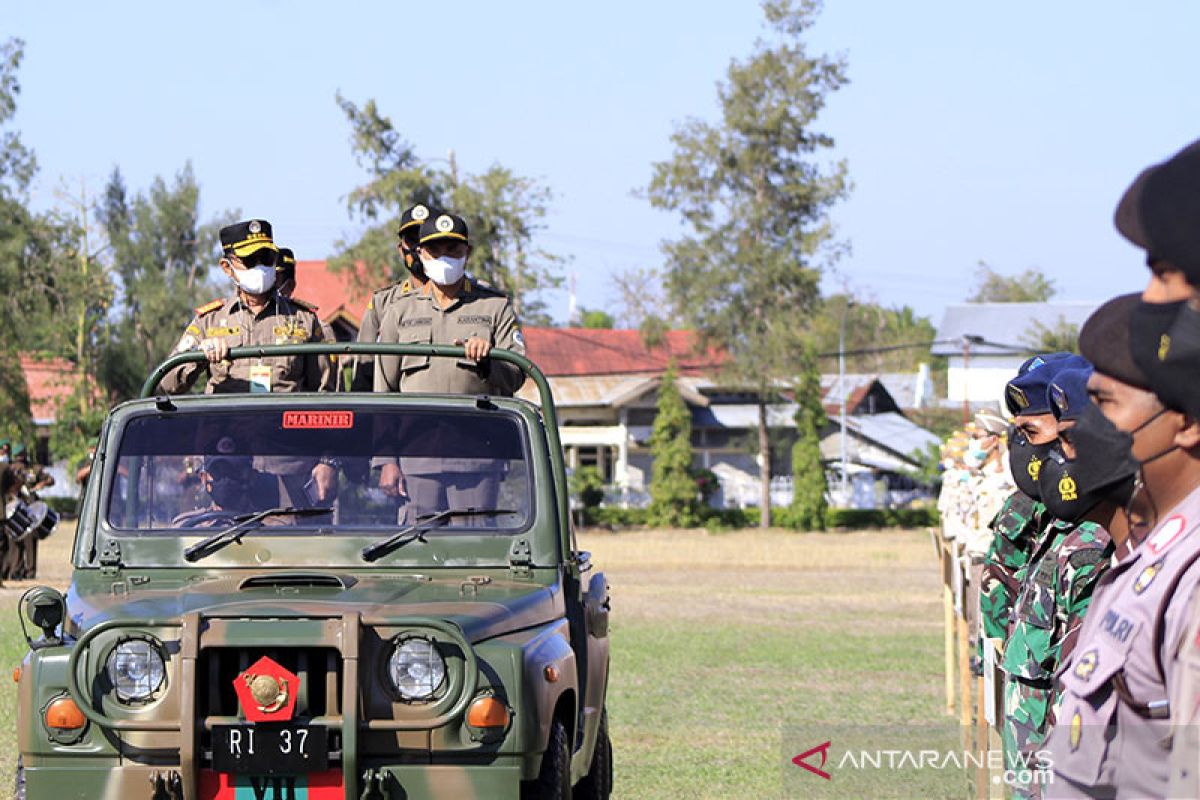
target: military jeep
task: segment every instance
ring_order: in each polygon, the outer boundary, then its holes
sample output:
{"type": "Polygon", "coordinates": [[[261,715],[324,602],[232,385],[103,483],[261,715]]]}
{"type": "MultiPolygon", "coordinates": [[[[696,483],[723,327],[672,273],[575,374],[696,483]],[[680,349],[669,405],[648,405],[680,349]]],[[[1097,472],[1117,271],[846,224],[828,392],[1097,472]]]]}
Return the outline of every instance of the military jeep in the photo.
{"type": "MultiPolygon", "coordinates": [[[[140,398],[115,407],[104,423],[92,478],[82,501],[67,595],[43,586],[26,592],[18,609],[30,648],[19,671],[19,798],[347,798],[606,798],[611,791],[612,757],[605,708],[609,657],[607,581],[575,545],[553,400],[546,379],[529,360],[504,350],[490,356],[518,365],[538,387],[541,407],[513,398],[402,394],[265,394],[154,396],[167,369],[202,358],[197,352],[174,356],[149,376],[140,398]],[[411,491],[381,489],[379,474],[390,463],[408,477],[411,491]]],[[[463,358],[463,348],[422,345],[293,345],[233,348],[232,359],[316,352],[463,358]]]]}

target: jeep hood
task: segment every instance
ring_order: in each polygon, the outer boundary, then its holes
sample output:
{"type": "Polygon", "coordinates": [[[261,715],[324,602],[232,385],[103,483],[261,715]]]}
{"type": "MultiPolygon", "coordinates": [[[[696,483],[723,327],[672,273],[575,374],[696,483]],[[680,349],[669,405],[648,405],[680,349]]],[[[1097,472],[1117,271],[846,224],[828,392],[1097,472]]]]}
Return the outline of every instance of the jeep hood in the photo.
{"type": "Polygon", "coordinates": [[[233,576],[202,579],[152,578],[141,584],[101,584],[92,593],[73,585],[67,599],[70,632],[76,634],[108,619],[140,620],[173,619],[196,611],[207,617],[236,618],[275,618],[332,617],[356,612],[369,621],[385,621],[390,618],[424,616],[453,621],[461,627],[468,641],[475,643],[521,629],[537,626],[564,617],[565,611],[561,581],[556,580],[548,585],[490,575],[486,582],[475,576],[315,573],[336,580],[341,585],[307,586],[275,579],[286,577],[277,573],[241,572],[233,576]],[[114,586],[123,586],[115,596],[114,586]]]}

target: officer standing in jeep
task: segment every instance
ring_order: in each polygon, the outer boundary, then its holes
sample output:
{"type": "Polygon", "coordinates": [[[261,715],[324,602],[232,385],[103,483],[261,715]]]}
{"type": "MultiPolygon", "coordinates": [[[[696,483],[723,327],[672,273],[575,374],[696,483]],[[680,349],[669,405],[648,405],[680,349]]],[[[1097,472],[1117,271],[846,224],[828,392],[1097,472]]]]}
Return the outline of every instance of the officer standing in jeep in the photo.
{"type": "Polygon", "coordinates": [[[320,320],[308,305],[276,292],[278,253],[268,221],[250,220],[220,229],[222,250],[221,269],[236,285],[235,294],[199,307],[175,349],[175,353],[200,349],[208,359],[206,364],[188,363],[169,371],[160,384],[160,390],[173,395],[189,391],[202,372],[209,371],[208,393],[249,392],[333,391],[335,376],[328,358],[313,355],[273,357],[264,359],[227,362],[227,354],[233,346],[315,343],[324,341],[320,320]]]}
{"type": "MultiPolygon", "coordinates": [[[[160,390],[172,395],[188,392],[203,371],[210,372],[207,393],[260,392],[334,391],[336,372],[328,356],[298,355],[227,361],[229,350],[236,346],[315,343],[326,341],[321,322],[310,305],[281,294],[276,287],[278,252],[269,222],[255,219],[222,228],[219,235],[223,251],[220,266],[237,288],[232,296],[199,307],[174,352],[201,350],[208,360],[204,364],[188,363],[170,370],[161,381],[160,390]]],[[[328,501],[337,485],[334,465],[277,457],[269,463],[260,461],[256,467],[280,475],[282,499],[291,505],[306,506],[313,502],[306,487],[311,475],[317,500],[328,501]]]]}
{"type": "MultiPolygon", "coordinates": [[[[429,281],[418,291],[399,297],[390,305],[381,324],[379,342],[464,345],[465,359],[434,359],[424,356],[382,356],[377,359],[374,381],[375,391],[511,395],[523,384],[524,374],[515,366],[487,358],[493,346],[524,353],[524,341],[507,295],[469,280],[464,273],[471,250],[466,222],[456,215],[440,213],[421,224],[419,255],[429,281]]],[[[417,515],[448,506],[493,507],[500,477],[489,471],[479,472],[471,459],[405,458],[400,461],[384,460],[379,485],[388,495],[409,496],[417,515]]]]}
{"type": "MultiPolygon", "coordinates": [[[[378,338],[382,319],[391,305],[397,298],[420,291],[424,288],[428,280],[418,253],[421,226],[428,218],[440,216],[443,212],[430,205],[418,203],[408,208],[402,213],[399,224],[397,249],[407,269],[408,276],[373,293],[364,312],[360,326],[357,342],[375,343],[378,338]]],[[[351,385],[352,391],[371,391],[373,387],[375,360],[370,357],[361,357],[356,360],[351,385]]]]}

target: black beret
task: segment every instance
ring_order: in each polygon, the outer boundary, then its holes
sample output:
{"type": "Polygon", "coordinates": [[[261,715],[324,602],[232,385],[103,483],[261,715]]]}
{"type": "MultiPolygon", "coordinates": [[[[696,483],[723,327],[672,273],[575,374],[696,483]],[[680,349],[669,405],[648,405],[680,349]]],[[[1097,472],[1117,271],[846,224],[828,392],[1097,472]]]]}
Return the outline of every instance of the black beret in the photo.
{"type": "Polygon", "coordinates": [[[440,215],[441,211],[427,204],[422,204],[418,203],[404,210],[401,216],[399,227],[397,231],[398,235],[403,234],[406,230],[415,226],[418,228],[428,219],[440,215]]]}
{"type": "Polygon", "coordinates": [[[1166,161],[1143,170],[1125,192],[1117,206],[1114,221],[1119,232],[1133,243],[1146,251],[1151,260],[1163,260],[1180,269],[1193,286],[1200,286],[1200,140],[1189,145],[1166,161]]]}
{"type": "Polygon", "coordinates": [[[265,248],[278,252],[278,248],[273,241],[271,224],[265,220],[256,219],[241,222],[221,228],[219,234],[220,242],[223,250],[227,253],[231,252],[239,258],[243,258],[265,248]]]}
{"type": "Polygon", "coordinates": [[[1010,413],[1016,416],[1032,416],[1052,413],[1048,391],[1049,385],[1062,370],[1087,368],[1089,364],[1079,356],[1068,353],[1052,353],[1032,357],[1024,362],[1018,370],[1018,375],[1006,385],[1005,396],[1006,405],[1010,413]]]}
{"type": "Polygon", "coordinates": [[[468,229],[465,221],[459,216],[443,212],[429,218],[421,225],[419,239],[421,244],[438,239],[447,238],[460,240],[465,242],[469,241],[468,236],[468,229]]]}
{"type": "Polygon", "coordinates": [[[1146,390],[1150,389],[1148,377],[1134,362],[1130,340],[1130,325],[1131,315],[1140,302],[1140,293],[1131,293],[1114,298],[1101,305],[1085,322],[1079,334],[1079,345],[1081,353],[1094,365],[1095,371],[1127,384],[1146,390]]]}

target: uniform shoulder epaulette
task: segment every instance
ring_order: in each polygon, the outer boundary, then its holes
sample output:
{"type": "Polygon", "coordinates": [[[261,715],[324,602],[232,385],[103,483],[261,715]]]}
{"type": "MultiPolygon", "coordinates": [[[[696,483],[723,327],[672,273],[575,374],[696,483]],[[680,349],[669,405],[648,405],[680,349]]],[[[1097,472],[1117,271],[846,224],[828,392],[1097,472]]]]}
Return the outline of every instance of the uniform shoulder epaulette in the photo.
{"type": "Polygon", "coordinates": [[[472,277],[470,284],[474,291],[479,294],[495,296],[501,296],[506,297],[507,293],[488,283],[472,277]]]}
{"type": "Polygon", "coordinates": [[[288,299],[294,304],[301,308],[315,313],[318,309],[318,306],[308,301],[292,297],[288,299]]]}
{"type": "Polygon", "coordinates": [[[194,309],[197,316],[201,316],[214,311],[222,307],[225,301],[221,299],[217,299],[194,309]]]}

